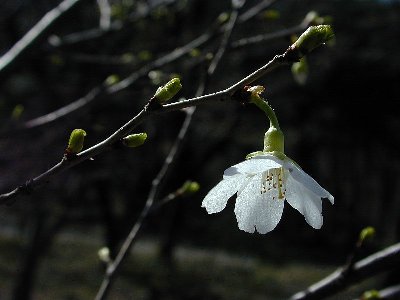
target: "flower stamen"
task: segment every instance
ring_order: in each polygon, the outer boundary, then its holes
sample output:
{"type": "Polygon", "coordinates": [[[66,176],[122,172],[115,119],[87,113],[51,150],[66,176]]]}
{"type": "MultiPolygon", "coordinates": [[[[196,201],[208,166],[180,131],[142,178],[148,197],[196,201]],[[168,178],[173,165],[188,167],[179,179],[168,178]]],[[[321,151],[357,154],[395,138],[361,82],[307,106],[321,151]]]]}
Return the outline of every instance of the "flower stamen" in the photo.
{"type": "MultiPolygon", "coordinates": [[[[281,200],[285,199],[286,192],[284,174],[284,170],[282,166],[281,168],[271,169],[267,171],[262,173],[262,177],[260,193],[263,194],[271,191],[272,190],[277,190],[278,197],[277,198],[281,200]]],[[[273,200],[277,197],[273,196],[273,200]]]]}

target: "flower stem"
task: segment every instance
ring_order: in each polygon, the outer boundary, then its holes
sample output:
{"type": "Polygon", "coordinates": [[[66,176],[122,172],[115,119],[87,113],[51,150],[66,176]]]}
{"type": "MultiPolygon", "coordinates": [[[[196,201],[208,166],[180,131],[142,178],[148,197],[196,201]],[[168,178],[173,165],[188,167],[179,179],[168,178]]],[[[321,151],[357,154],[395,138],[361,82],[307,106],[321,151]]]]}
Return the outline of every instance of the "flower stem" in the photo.
{"type": "Polygon", "coordinates": [[[280,130],[280,128],[278,120],[274,111],[270,106],[264,99],[257,95],[256,97],[252,97],[252,102],[263,111],[265,112],[270,121],[270,127],[275,127],[275,128],[280,130]]]}

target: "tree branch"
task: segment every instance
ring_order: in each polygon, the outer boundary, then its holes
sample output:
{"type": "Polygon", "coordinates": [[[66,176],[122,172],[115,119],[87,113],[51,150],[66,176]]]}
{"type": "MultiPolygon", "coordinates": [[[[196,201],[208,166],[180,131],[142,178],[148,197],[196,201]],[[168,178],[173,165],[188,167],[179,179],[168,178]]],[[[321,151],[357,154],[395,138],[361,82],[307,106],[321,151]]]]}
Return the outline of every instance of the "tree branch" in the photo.
{"type": "Polygon", "coordinates": [[[55,22],[67,12],[73,8],[80,0],[64,0],[56,7],[50,11],[45,14],[42,19],[27,32],[13,47],[0,58],[0,73],[4,72],[8,68],[25,54],[44,36],[55,22]]]}
{"type": "Polygon", "coordinates": [[[205,43],[215,35],[215,31],[211,30],[201,35],[184,46],[177,48],[171,52],[153,61],[134,72],[124,79],[117,83],[111,86],[105,87],[104,84],[94,88],[87,94],[83,97],[69,104],[54,111],[26,122],[22,127],[29,128],[33,128],[52,122],[73,112],[94,101],[103,95],[116,93],[130,86],[140,78],[147,75],[152,70],[174,61],[178,59],[189,52],[194,48],[198,47],[205,43]]]}
{"type": "Polygon", "coordinates": [[[122,138],[129,134],[140,124],[152,116],[152,115],[174,111],[193,106],[227,100],[231,98],[235,93],[279,66],[287,64],[297,60],[299,53],[293,54],[294,49],[289,47],[285,53],[276,56],[263,66],[238,82],[224,90],[209,94],[169,104],[162,106],[157,109],[149,109],[149,105],[146,105],[139,113],[106,139],[84,151],[81,152],[72,159],[63,158],[60,162],[42,174],[34,178],[29,180],[24,184],[7,193],[0,195],[0,204],[10,203],[11,200],[23,193],[28,193],[34,190],[40,186],[50,181],[53,176],[62,172],[82,162],[92,158],[108,150],[122,138]]]}
{"type": "Polygon", "coordinates": [[[397,243],[381,251],[375,253],[362,260],[355,263],[349,271],[344,267],[336,271],[320,281],[312,285],[305,290],[295,294],[290,298],[293,300],[301,300],[322,299],[325,297],[331,296],[343,290],[352,284],[358,282],[375,275],[380,272],[387,271],[393,268],[398,268],[400,261],[400,243],[397,243]]]}
{"type": "MultiPolygon", "coordinates": [[[[89,104],[97,99],[101,96],[107,94],[112,94],[120,91],[130,86],[140,78],[147,75],[152,70],[174,61],[178,59],[192,50],[204,44],[220,32],[214,25],[211,29],[185,45],[179,48],[177,48],[171,52],[144,66],[140,69],[132,73],[127,77],[111,87],[97,86],[90,90],[88,94],[69,104],[45,115],[32,119],[24,123],[23,128],[32,128],[44,125],[54,121],[71,113],[89,104]]],[[[265,1],[243,13],[239,17],[239,22],[244,23],[257,13],[260,9],[264,9],[275,2],[276,0],[272,1],[265,1]],[[245,18],[241,19],[243,15],[245,18]]],[[[233,43],[233,48],[239,47],[254,43],[254,40],[247,41],[244,39],[233,43]],[[238,43],[243,43],[239,45],[235,45],[238,43]]],[[[272,34],[270,39],[285,36],[292,32],[291,30],[287,30],[276,35],[272,34]]],[[[223,26],[223,32],[227,32],[226,28],[223,26]]],[[[300,29],[296,28],[297,33],[300,29]]],[[[216,54],[217,58],[220,54],[216,54]]],[[[225,26],[230,26],[229,23],[225,26]]],[[[303,24],[303,26],[308,27],[303,24]]],[[[96,30],[101,30],[97,28],[96,30]]]]}
{"type": "MultiPolygon", "coordinates": [[[[185,110],[186,116],[178,135],[165,160],[163,165],[157,175],[152,182],[151,189],[145,205],[136,223],[135,223],[117,255],[116,259],[108,266],[95,300],[101,300],[105,299],[110,289],[113,282],[117,275],[122,263],[128,255],[129,251],[132,247],[137,239],[137,235],[145,219],[151,210],[155,207],[154,202],[160,190],[161,184],[165,179],[170,167],[174,162],[181,148],[192,120],[196,107],[191,107],[185,110]]],[[[200,95],[205,91],[207,79],[213,75],[227,47],[229,39],[237,20],[238,14],[238,9],[242,6],[238,6],[233,8],[229,22],[225,27],[225,31],[220,43],[219,47],[214,58],[211,62],[207,71],[206,77],[197,90],[195,95],[200,95]]],[[[163,202],[158,202],[158,207],[162,204],[168,202],[170,198],[168,198],[163,202]]],[[[242,5],[245,4],[243,0],[242,5]]]]}

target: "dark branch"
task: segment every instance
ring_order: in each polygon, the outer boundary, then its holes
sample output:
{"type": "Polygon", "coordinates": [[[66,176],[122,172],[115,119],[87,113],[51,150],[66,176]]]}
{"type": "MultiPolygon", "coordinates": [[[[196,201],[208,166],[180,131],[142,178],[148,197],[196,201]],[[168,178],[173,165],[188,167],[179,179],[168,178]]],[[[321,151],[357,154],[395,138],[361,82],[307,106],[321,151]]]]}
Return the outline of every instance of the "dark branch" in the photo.
{"type": "Polygon", "coordinates": [[[49,30],[56,22],[61,17],[67,12],[73,8],[80,0],[64,0],[56,7],[50,11],[45,14],[42,19],[27,32],[13,47],[0,58],[0,73],[4,72],[8,68],[19,60],[36,44],[47,34],[49,30]]]}
{"type": "MultiPolygon", "coordinates": [[[[63,160],[59,163],[47,171],[37,177],[32,179],[28,187],[33,190],[47,182],[55,175],[64,171],[75,165],[92,158],[108,150],[122,138],[131,133],[137,126],[150,117],[155,114],[164,113],[202,104],[231,99],[234,94],[245,86],[250,84],[274,69],[279,66],[285,65],[293,62],[294,57],[297,61],[299,53],[293,54],[293,49],[289,47],[287,51],[281,55],[277,55],[269,62],[243,79],[224,90],[210,94],[169,104],[162,106],[156,110],[149,110],[146,106],[134,117],[110,136],[101,142],[82,152],[72,159],[63,160]]],[[[0,195],[0,204],[4,204],[21,194],[21,188],[15,188],[13,191],[0,195]]]]}
{"type": "Polygon", "coordinates": [[[297,293],[290,298],[293,300],[301,300],[322,299],[326,297],[331,296],[343,290],[352,284],[361,281],[384,271],[387,271],[394,268],[398,268],[400,261],[400,243],[397,243],[381,251],[375,253],[366,258],[355,263],[349,272],[346,267],[339,269],[327,277],[311,286],[304,291],[297,293]]]}

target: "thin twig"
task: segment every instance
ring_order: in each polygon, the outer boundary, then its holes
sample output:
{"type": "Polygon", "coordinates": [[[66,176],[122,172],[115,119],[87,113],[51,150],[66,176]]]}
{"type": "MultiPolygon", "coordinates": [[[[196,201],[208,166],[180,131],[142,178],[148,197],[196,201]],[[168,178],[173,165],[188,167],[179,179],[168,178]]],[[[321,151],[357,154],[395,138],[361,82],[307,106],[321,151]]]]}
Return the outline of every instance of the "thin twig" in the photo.
{"type": "Polygon", "coordinates": [[[231,48],[235,48],[233,49],[240,48],[246,46],[252,45],[263,42],[270,41],[270,40],[289,36],[304,31],[308,26],[308,24],[300,23],[302,24],[289,28],[274,32],[270,33],[256,35],[254,36],[243,38],[232,42],[231,44],[231,48]]]}
{"type": "Polygon", "coordinates": [[[85,30],[77,32],[70,33],[62,37],[55,35],[49,36],[48,42],[52,48],[56,48],[68,45],[76,44],[82,42],[87,42],[95,39],[104,37],[106,34],[119,31],[127,27],[127,25],[131,24],[138,20],[145,18],[150,14],[152,10],[161,5],[168,5],[173,3],[177,0],[163,0],[161,1],[152,1],[148,4],[146,8],[138,11],[129,16],[127,20],[122,21],[120,20],[116,20],[112,21],[106,30],[98,27],[85,30]]]}
{"type": "Polygon", "coordinates": [[[47,124],[67,115],[85,106],[94,101],[103,95],[116,93],[130,86],[142,77],[147,75],[152,70],[172,62],[178,59],[189,52],[194,48],[198,47],[205,43],[215,35],[215,31],[210,31],[203,34],[182,47],[177,48],[171,52],[153,61],[134,72],[119,82],[111,86],[104,88],[104,84],[98,87],[93,88],[87,95],[69,104],[54,111],[26,122],[23,127],[26,128],[32,128],[47,124]]]}
{"type": "Polygon", "coordinates": [[[381,298],[382,299],[400,299],[400,284],[396,284],[398,285],[391,286],[386,288],[379,291],[379,295],[381,298]]]}
{"type": "Polygon", "coordinates": [[[73,8],[80,0],[64,0],[56,7],[50,11],[45,14],[39,22],[35,25],[8,51],[0,58],[0,73],[3,72],[25,54],[42,38],[55,23],[55,22],[67,12],[73,8]]]}
{"type": "MultiPolygon", "coordinates": [[[[32,128],[41,126],[57,120],[89,104],[97,99],[105,93],[108,94],[112,94],[120,91],[130,86],[142,77],[147,75],[152,70],[172,62],[178,59],[192,50],[204,44],[212,38],[218,33],[213,26],[211,30],[201,35],[187,44],[179,48],[177,48],[171,52],[144,66],[140,69],[134,72],[124,79],[116,84],[103,90],[104,93],[96,93],[102,86],[95,87],[90,90],[88,94],[73,102],[52,112],[36,118],[29,120],[24,123],[23,128],[32,128]]],[[[246,42],[245,39],[236,41],[244,45],[237,45],[233,42],[233,48],[244,46],[248,43],[253,43],[253,41],[246,42]]],[[[291,31],[288,29],[275,36],[271,36],[270,39],[288,35],[291,31]]],[[[239,18],[244,15],[250,11],[247,11],[239,16],[239,18]]],[[[246,17],[242,22],[246,21],[250,18],[246,17]]],[[[216,57],[221,56],[217,52],[216,57]]],[[[223,27],[225,34],[227,31],[223,27]]],[[[298,32],[299,28],[296,28],[296,32],[298,32]]],[[[225,26],[230,26],[229,23],[225,26]]]]}
{"type": "Polygon", "coordinates": [[[300,54],[296,52],[296,58],[294,58],[293,49],[289,47],[285,53],[276,56],[263,66],[226,89],[213,93],[165,105],[155,110],[148,109],[146,105],[139,113],[106,139],[84,151],[80,152],[74,159],[63,159],[53,167],[37,177],[30,180],[24,185],[16,188],[10,192],[0,195],[0,204],[8,203],[12,199],[26,191],[33,191],[38,187],[50,181],[53,176],[62,172],[82,162],[92,158],[108,150],[122,138],[129,134],[140,124],[155,114],[164,113],[202,104],[211,103],[230,99],[235,93],[279,66],[285,65],[297,60],[300,54]]]}
{"type": "Polygon", "coordinates": [[[240,23],[245,22],[250,19],[256,15],[261,11],[267,8],[277,1],[278,0],[264,0],[251,8],[245,12],[239,17],[239,21],[240,23]]]}
{"type": "MultiPolygon", "coordinates": [[[[108,266],[95,300],[100,300],[105,299],[118,272],[122,263],[128,255],[129,251],[132,247],[137,239],[137,235],[145,219],[154,206],[154,201],[159,193],[161,184],[165,179],[170,167],[174,162],[180,150],[192,120],[196,107],[191,107],[185,110],[186,116],[178,135],[174,142],[162,167],[155,178],[152,182],[151,189],[145,205],[138,219],[135,223],[117,255],[116,259],[108,266]]],[[[207,77],[212,76],[216,69],[225,51],[234,26],[237,20],[238,10],[241,6],[238,6],[233,9],[229,22],[225,28],[225,32],[221,40],[220,45],[214,58],[211,62],[207,72],[207,77]]],[[[203,82],[199,87],[196,93],[197,96],[202,95],[206,86],[203,82]]],[[[165,203],[176,197],[176,192],[162,202],[157,204],[165,203]]],[[[205,77],[204,81],[209,81],[205,77]]],[[[243,0],[242,5],[245,4],[243,0]]]]}
{"type": "Polygon", "coordinates": [[[111,23],[111,7],[109,2],[107,1],[109,0],[97,0],[97,2],[99,9],[100,15],[99,22],[99,26],[101,30],[105,30],[105,31],[109,30],[111,23]]]}
{"type": "Polygon", "coordinates": [[[290,298],[293,300],[301,300],[322,299],[326,297],[331,296],[343,290],[352,284],[358,282],[384,271],[387,271],[393,268],[398,268],[400,261],[400,243],[397,243],[381,251],[375,253],[362,260],[354,263],[351,272],[346,272],[345,268],[341,268],[320,281],[314,284],[305,290],[295,294],[290,298]]]}

